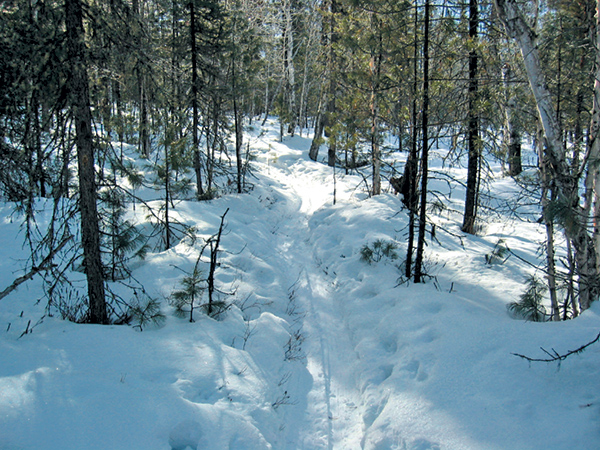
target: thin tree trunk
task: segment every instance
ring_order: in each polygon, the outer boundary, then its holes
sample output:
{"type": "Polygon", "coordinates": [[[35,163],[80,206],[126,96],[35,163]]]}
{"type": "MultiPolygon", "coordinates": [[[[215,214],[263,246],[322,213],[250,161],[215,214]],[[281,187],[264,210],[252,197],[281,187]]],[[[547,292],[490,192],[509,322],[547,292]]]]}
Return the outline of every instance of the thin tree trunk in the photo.
{"type": "Polygon", "coordinates": [[[414,276],[414,282],[419,283],[423,282],[423,257],[425,241],[427,204],[428,159],[428,120],[429,98],[429,38],[430,16],[430,0],[425,0],[425,16],[423,52],[423,96],[422,119],[422,140],[421,177],[420,208],[418,236],[414,276]]]}
{"type": "Polygon", "coordinates": [[[167,130],[166,132],[164,149],[165,167],[165,179],[164,183],[165,189],[165,215],[164,219],[165,233],[165,250],[171,249],[171,239],[170,218],[169,214],[170,192],[171,188],[170,183],[170,169],[171,171],[170,162],[169,149],[172,144],[171,139],[169,136],[170,132],[167,130]]]}
{"type": "MultiPolygon", "coordinates": [[[[600,273],[600,166],[599,168],[600,160],[600,0],[597,1],[595,31],[593,38],[596,53],[595,68],[595,76],[593,96],[593,107],[589,133],[591,139],[589,165],[593,173],[592,180],[593,178],[594,201],[593,218],[593,240],[596,258],[595,265],[595,274],[597,278],[600,273]]],[[[585,309],[582,304],[582,310],[585,309]]]]}
{"type": "Polygon", "coordinates": [[[372,195],[378,195],[381,193],[381,155],[379,143],[378,104],[378,99],[379,81],[381,68],[382,52],[382,48],[381,35],[379,30],[379,26],[375,12],[371,12],[371,31],[378,34],[378,40],[377,49],[372,51],[370,62],[371,78],[371,149],[372,167],[373,171],[372,176],[372,195]]]}
{"type": "Polygon", "coordinates": [[[468,162],[467,185],[464,216],[463,219],[462,231],[473,235],[475,231],[476,210],[477,208],[480,148],[478,105],[478,58],[475,46],[477,41],[478,13],[478,4],[477,0],[470,0],[469,7],[469,37],[471,48],[469,55],[468,117],[468,162]]]}
{"type": "Polygon", "coordinates": [[[69,101],[75,122],[80,200],[82,245],[87,282],[89,307],[88,320],[92,323],[108,324],[107,307],[105,297],[104,279],[100,248],[100,239],[97,206],[97,190],[95,176],[91,110],[89,102],[89,89],[86,65],[82,5],[80,0],[65,0],[65,23],[67,36],[69,75],[68,74],[69,101]]]}
{"type": "Polygon", "coordinates": [[[140,120],[139,143],[140,153],[143,158],[148,158],[150,153],[149,135],[148,128],[148,105],[146,82],[146,75],[140,74],[139,78],[140,100],[140,115],[139,122],[140,120]]]}
{"type": "Polygon", "coordinates": [[[552,202],[556,200],[555,193],[551,185],[551,178],[548,170],[544,153],[544,146],[543,139],[537,139],[538,147],[538,153],[541,183],[542,192],[541,197],[542,212],[546,231],[546,246],[547,268],[547,280],[551,306],[551,317],[553,321],[559,321],[560,319],[556,288],[555,252],[554,247],[554,223],[549,210],[552,202]]]}
{"type": "Polygon", "coordinates": [[[242,158],[243,136],[243,131],[242,116],[239,110],[237,100],[238,95],[237,94],[236,74],[235,69],[236,65],[235,56],[235,50],[234,50],[231,67],[232,75],[232,88],[233,100],[234,116],[235,138],[235,148],[237,172],[237,191],[240,195],[243,191],[242,186],[242,179],[243,163],[242,158]]]}
{"type": "Polygon", "coordinates": [[[324,127],[324,119],[323,114],[321,111],[321,104],[320,102],[315,125],[314,133],[313,137],[309,151],[309,158],[314,161],[316,161],[318,157],[319,150],[322,140],[323,133],[324,127]]]}
{"type": "Polygon", "coordinates": [[[308,41],[306,45],[306,55],[304,59],[304,64],[301,90],[300,95],[300,102],[298,122],[299,126],[300,136],[302,136],[304,128],[308,128],[307,113],[308,83],[309,63],[310,56],[312,56],[312,50],[314,33],[314,29],[311,27],[309,34],[308,41]]]}
{"type": "Polygon", "coordinates": [[[414,245],[415,227],[415,219],[418,203],[418,197],[416,192],[417,184],[418,160],[418,146],[417,142],[418,136],[418,111],[417,106],[418,76],[418,11],[415,7],[414,38],[413,69],[413,87],[411,143],[411,149],[405,167],[403,178],[403,195],[405,191],[406,193],[403,200],[409,211],[409,231],[407,246],[407,253],[405,269],[405,274],[408,280],[412,275],[412,261],[414,245]]]}
{"type": "MultiPolygon", "coordinates": [[[[332,129],[334,117],[336,110],[336,100],[337,82],[333,72],[337,69],[334,45],[338,40],[336,29],[336,16],[338,12],[337,0],[330,0],[330,19],[329,23],[330,27],[329,33],[328,64],[327,71],[329,79],[329,89],[327,97],[327,110],[325,118],[325,133],[327,137],[327,128],[332,129]]],[[[332,167],[336,164],[337,142],[336,137],[330,132],[329,146],[328,151],[328,165],[332,167]]]]}
{"type": "Polygon", "coordinates": [[[522,171],[521,144],[521,136],[520,127],[516,119],[516,99],[512,92],[511,85],[513,81],[513,75],[511,66],[506,63],[502,69],[502,74],[505,96],[504,111],[505,115],[503,135],[503,145],[506,147],[508,168],[508,175],[512,177],[518,176],[522,171]]]}
{"type": "Polygon", "coordinates": [[[47,195],[45,179],[44,163],[44,153],[42,147],[41,136],[42,128],[40,123],[39,114],[40,104],[38,96],[38,90],[34,89],[32,93],[31,105],[31,109],[33,113],[32,120],[33,145],[35,149],[36,155],[35,180],[39,185],[39,193],[40,197],[45,198],[47,195]]]}
{"type": "Polygon", "coordinates": [[[579,310],[575,293],[575,289],[574,276],[576,271],[576,267],[573,256],[573,252],[571,242],[566,238],[567,250],[567,266],[569,270],[567,278],[567,301],[564,306],[563,317],[565,321],[567,318],[568,306],[568,302],[570,302],[572,307],[573,313],[572,318],[576,318],[579,314],[579,310]]]}
{"type": "MultiPolygon", "coordinates": [[[[326,85],[327,81],[323,80],[320,83],[317,112],[315,119],[314,129],[314,133],[309,152],[309,158],[315,162],[317,159],[322,141],[323,133],[325,129],[328,102],[327,95],[328,86],[326,85]]],[[[331,76],[329,71],[330,67],[329,59],[331,55],[329,50],[330,46],[330,39],[326,39],[329,34],[327,28],[328,23],[323,16],[321,23],[321,36],[322,54],[327,58],[325,64],[325,69],[327,76],[331,76]]]]}
{"type": "Polygon", "coordinates": [[[199,199],[204,195],[202,176],[202,172],[198,132],[199,124],[198,97],[198,72],[196,40],[196,18],[194,2],[190,1],[189,5],[190,11],[190,35],[191,53],[192,75],[191,85],[192,103],[192,128],[193,162],[194,170],[196,178],[197,190],[197,198],[199,199]]]}
{"type": "Polygon", "coordinates": [[[286,95],[288,103],[289,120],[288,127],[288,134],[294,137],[297,119],[295,85],[294,48],[294,34],[292,12],[292,4],[291,0],[285,0],[284,5],[285,26],[284,35],[284,61],[286,82],[285,87],[286,95]]]}
{"type": "Polygon", "coordinates": [[[269,66],[269,62],[267,61],[266,72],[265,83],[265,87],[264,110],[264,117],[262,122],[262,126],[264,126],[268,117],[269,112],[270,108],[269,84],[270,75],[269,66]]]}

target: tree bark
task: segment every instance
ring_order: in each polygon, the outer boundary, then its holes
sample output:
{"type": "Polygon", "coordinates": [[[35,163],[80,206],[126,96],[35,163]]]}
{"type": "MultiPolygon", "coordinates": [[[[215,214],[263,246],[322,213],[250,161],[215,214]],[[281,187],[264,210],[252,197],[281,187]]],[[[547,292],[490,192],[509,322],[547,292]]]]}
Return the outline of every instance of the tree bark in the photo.
{"type": "Polygon", "coordinates": [[[139,76],[140,103],[139,132],[139,145],[140,153],[143,158],[148,158],[150,153],[150,147],[148,127],[148,103],[146,83],[146,77],[142,72],[139,76]]]}
{"type": "Polygon", "coordinates": [[[84,41],[84,34],[82,5],[80,0],[65,0],[65,24],[67,36],[68,56],[68,88],[69,102],[75,123],[80,199],[82,246],[83,250],[84,264],[87,280],[89,308],[88,317],[89,322],[103,324],[108,323],[103,271],[100,249],[100,239],[97,206],[97,190],[95,176],[94,155],[91,112],[89,100],[89,86],[87,70],[87,51],[84,41]]]}
{"type": "Polygon", "coordinates": [[[237,172],[237,191],[240,195],[243,192],[242,181],[243,163],[242,158],[243,136],[243,120],[241,112],[239,111],[237,99],[238,95],[237,88],[237,82],[235,69],[236,65],[235,54],[235,49],[234,52],[231,67],[233,101],[234,117],[235,141],[236,164],[237,172]]]}
{"type": "Polygon", "coordinates": [[[328,75],[329,87],[327,98],[327,111],[325,117],[325,133],[327,137],[329,127],[330,135],[328,153],[328,166],[335,167],[337,151],[337,141],[331,130],[333,128],[334,116],[336,112],[336,101],[337,81],[333,71],[337,69],[335,49],[334,46],[338,40],[336,29],[336,16],[338,12],[338,5],[336,0],[330,0],[330,25],[328,46],[328,64],[327,71],[328,75]]]}
{"type": "Polygon", "coordinates": [[[467,185],[462,231],[473,235],[475,231],[475,223],[477,211],[480,146],[478,106],[478,57],[476,48],[478,20],[478,0],[470,0],[469,9],[470,13],[469,22],[469,40],[471,47],[469,54],[469,75],[468,98],[468,162],[467,185]]]}
{"type": "Polygon", "coordinates": [[[294,34],[292,12],[292,4],[291,0],[285,0],[284,5],[284,54],[284,62],[286,83],[285,84],[288,110],[289,114],[288,133],[293,137],[295,133],[297,119],[296,102],[295,70],[293,56],[294,58],[294,34]]]}
{"type": "Polygon", "coordinates": [[[541,187],[542,190],[541,199],[542,212],[546,230],[546,249],[547,271],[546,275],[551,307],[551,318],[554,322],[560,320],[559,310],[557,297],[555,259],[554,236],[554,220],[551,216],[549,208],[552,202],[556,200],[555,191],[552,186],[552,180],[546,162],[546,158],[544,154],[544,145],[542,139],[535,139],[538,144],[538,152],[541,187]]]}
{"type": "Polygon", "coordinates": [[[502,74],[505,96],[504,110],[505,116],[503,135],[503,143],[507,153],[508,175],[512,177],[517,176],[522,172],[521,143],[521,134],[520,127],[516,119],[516,99],[512,92],[511,85],[513,77],[512,69],[509,64],[505,64],[502,70],[502,74]]]}
{"type": "MultiPolygon", "coordinates": [[[[579,208],[578,173],[573,174],[567,161],[565,151],[560,138],[561,132],[542,68],[534,31],[527,25],[515,0],[494,0],[495,7],[508,35],[517,41],[524,61],[528,78],[536,103],[545,136],[547,164],[556,187],[557,200],[566,210],[565,233],[574,248],[579,288],[579,303],[582,311],[588,308],[593,300],[597,299],[600,292],[600,279],[597,272],[597,251],[587,229],[595,175],[594,162],[599,160],[600,141],[591,145],[589,160],[589,170],[586,182],[585,204],[579,208]]],[[[594,132],[594,119],[598,116],[592,116],[591,132],[594,132]]]]}
{"type": "Polygon", "coordinates": [[[403,193],[406,192],[404,196],[403,201],[409,212],[409,223],[405,275],[408,280],[412,275],[412,263],[414,246],[415,228],[415,220],[418,204],[417,186],[418,164],[418,107],[417,103],[418,81],[418,70],[419,66],[418,61],[418,10],[415,8],[414,27],[413,77],[412,95],[413,97],[411,114],[412,118],[411,141],[411,149],[405,166],[403,178],[403,193]]]}
{"type": "Polygon", "coordinates": [[[381,154],[379,142],[379,125],[378,120],[379,116],[378,105],[378,96],[380,75],[381,71],[382,49],[382,40],[377,17],[375,12],[370,12],[371,31],[378,36],[377,48],[372,50],[370,59],[371,91],[371,141],[372,177],[372,195],[379,195],[381,192],[381,154]]]}
{"type": "Polygon", "coordinates": [[[324,119],[323,114],[321,110],[321,103],[320,101],[316,120],[314,133],[313,137],[309,151],[309,158],[314,161],[317,160],[323,134],[324,128],[324,119]]]}
{"type": "Polygon", "coordinates": [[[202,178],[202,173],[198,131],[199,125],[198,96],[198,72],[196,40],[196,18],[194,2],[192,0],[189,4],[190,14],[190,38],[192,73],[191,87],[192,101],[192,128],[193,162],[194,170],[196,178],[197,190],[197,198],[200,199],[204,194],[202,178]]]}
{"type": "Polygon", "coordinates": [[[595,67],[595,76],[593,96],[593,107],[589,133],[590,133],[590,149],[589,166],[592,173],[594,195],[593,226],[593,240],[596,258],[595,271],[596,277],[600,272],[600,233],[600,150],[600,0],[598,0],[596,10],[596,20],[593,40],[595,47],[596,56],[595,67]]]}
{"type": "Polygon", "coordinates": [[[425,241],[426,224],[428,167],[428,120],[429,98],[429,39],[430,17],[430,0],[425,0],[425,19],[423,42],[423,96],[422,119],[422,139],[421,178],[420,207],[419,216],[418,238],[415,261],[414,282],[419,283],[423,282],[423,257],[425,241]]]}

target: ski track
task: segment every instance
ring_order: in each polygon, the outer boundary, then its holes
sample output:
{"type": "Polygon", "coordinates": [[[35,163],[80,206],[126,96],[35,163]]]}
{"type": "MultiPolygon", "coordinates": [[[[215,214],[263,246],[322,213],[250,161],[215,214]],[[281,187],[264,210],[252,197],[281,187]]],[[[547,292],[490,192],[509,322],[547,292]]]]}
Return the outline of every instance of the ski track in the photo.
{"type": "Polygon", "coordinates": [[[284,204],[279,206],[279,221],[275,228],[279,248],[287,248],[286,261],[295,267],[287,267],[288,273],[299,274],[296,280],[291,280],[303,317],[301,330],[305,339],[303,347],[309,372],[312,379],[312,386],[305,399],[297,399],[297,403],[306,406],[298,423],[297,442],[287,442],[287,447],[307,450],[360,448],[363,424],[359,409],[360,397],[353,370],[358,358],[338,297],[335,279],[315,257],[311,242],[310,217],[322,206],[332,203],[332,187],[326,178],[331,177],[331,169],[317,162],[313,171],[305,171],[303,154],[283,144],[274,149],[278,152],[277,163],[269,165],[264,176],[272,179],[271,187],[286,199],[284,204]]]}

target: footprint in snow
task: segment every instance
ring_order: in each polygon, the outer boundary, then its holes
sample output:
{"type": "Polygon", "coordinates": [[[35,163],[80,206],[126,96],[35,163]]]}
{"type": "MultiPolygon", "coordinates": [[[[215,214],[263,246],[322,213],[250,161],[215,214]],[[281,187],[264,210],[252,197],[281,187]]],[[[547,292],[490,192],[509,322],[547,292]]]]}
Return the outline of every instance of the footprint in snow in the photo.
{"type": "Polygon", "coordinates": [[[418,341],[425,343],[430,343],[436,340],[440,337],[438,333],[433,329],[429,328],[430,329],[427,329],[417,337],[418,341]]]}
{"type": "Polygon", "coordinates": [[[400,367],[400,370],[404,371],[408,376],[409,378],[414,379],[418,381],[423,381],[427,380],[428,376],[425,370],[421,367],[421,363],[416,359],[412,359],[406,364],[400,367]]]}
{"type": "Polygon", "coordinates": [[[172,430],[169,435],[169,444],[172,450],[186,450],[188,447],[194,450],[198,448],[198,444],[202,436],[201,425],[195,421],[189,420],[178,423],[172,430]]]}

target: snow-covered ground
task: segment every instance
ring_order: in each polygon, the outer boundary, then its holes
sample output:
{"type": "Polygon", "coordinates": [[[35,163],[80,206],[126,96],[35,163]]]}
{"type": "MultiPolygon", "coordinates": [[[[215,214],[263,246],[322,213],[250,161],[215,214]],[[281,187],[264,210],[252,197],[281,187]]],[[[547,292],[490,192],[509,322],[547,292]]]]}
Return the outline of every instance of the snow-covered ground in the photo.
{"type": "MultiPolygon", "coordinates": [[[[598,304],[574,321],[558,323],[530,323],[510,318],[505,305],[517,299],[532,268],[513,255],[501,265],[485,263],[500,238],[521,258],[537,262],[537,248],[544,235],[540,226],[490,214],[479,237],[460,234],[460,215],[447,210],[435,216],[437,235],[426,248],[426,269],[432,277],[424,284],[400,283],[401,271],[395,266],[404,259],[407,217],[398,197],[388,194],[368,199],[361,176],[336,174],[336,205],[333,201],[334,181],[331,167],[308,160],[309,138],[293,137],[279,143],[272,127],[248,137],[257,161],[253,162],[254,189],[246,195],[228,195],[210,202],[179,202],[173,212],[181,221],[196,226],[199,237],[213,236],[227,207],[217,281],[221,289],[236,292],[225,300],[234,304],[219,321],[197,313],[194,323],[175,316],[166,299],[193,266],[204,242],[185,240],[168,251],[151,253],[133,272],[152,296],[163,300],[166,324],[138,331],[134,327],[79,325],[47,317],[28,334],[20,337],[29,322],[36,323],[44,306],[34,304],[41,295],[39,282],[34,279],[0,302],[0,449],[105,450],[233,449],[506,450],[528,449],[583,450],[600,449],[600,346],[595,346],[558,364],[530,364],[510,353],[542,357],[540,346],[563,353],[593,339],[599,331],[598,304]],[[398,261],[385,257],[371,265],[361,260],[361,249],[379,239],[397,244],[398,261]]],[[[0,212],[0,290],[22,273],[17,270],[27,250],[20,247],[19,219],[5,204],[0,212]]],[[[512,181],[498,177],[491,187],[509,199],[517,191],[512,181]]],[[[459,210],[463,189],[453,185],[452,206],[459,210]]],[[[431,181],[434,189],[449,189],[444,181],[431,181]]],[[[431,166],[441,170],[443,159],[434,159],[431,166]]],[[[465,178],[462,170],[452,169],[455,176],[465,178]]]]}

